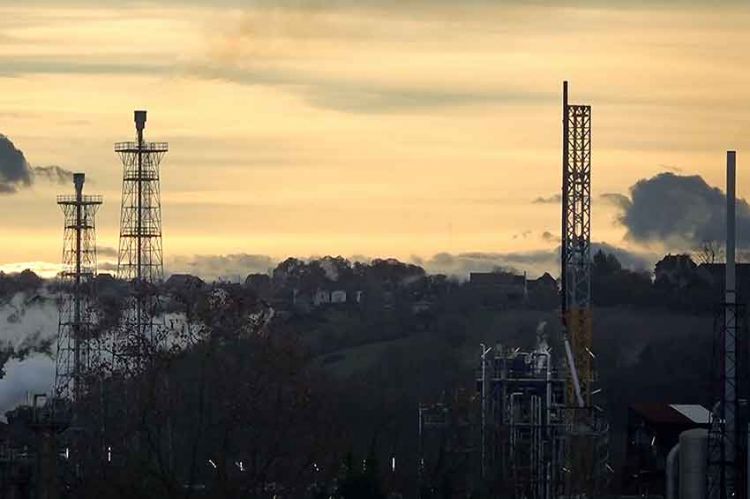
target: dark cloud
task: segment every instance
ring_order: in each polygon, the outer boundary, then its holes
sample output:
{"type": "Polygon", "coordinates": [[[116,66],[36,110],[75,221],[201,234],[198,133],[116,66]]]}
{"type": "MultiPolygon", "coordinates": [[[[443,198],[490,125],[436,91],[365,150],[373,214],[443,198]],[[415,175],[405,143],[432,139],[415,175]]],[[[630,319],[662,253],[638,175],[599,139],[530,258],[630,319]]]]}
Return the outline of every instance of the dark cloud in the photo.
{"type": "Polygon", "coordinates": [[[19,188],[31,185],[32,181],[32,173],[27,161],[22,151],[15,147],[12,141],[4,135],[0,135],[0,192],[7,193],[15,193],[19,188]]]}
{"type": "MultiPolygon", "coordinates": [[[[676,175],[672,173],[661,173],[651,178],[640,180],[630,188],[630,198],[616,194],[622,213],[619,220],[627,229],[627,237],[632,240],[643,243],[659,242],[676,249],[691,249],[706,241],[725,240],[725,225],[726,195],[719,189],[708,185],[703,178],[697,175],[689,176],[676,175]]],[[[738,199],[736,208],[738,245],[750,246],[750,206],[744,199],[738,199]]]]}
{"type": "Polygon", "coordinates": [[[625,210],[630,206],[630,199],[625,195],[618,193],[604,193],[599,197],[603,200],[614,205],[619,208],[625,210]]]}
{"type": "Polygon", "coordinates": [[[73,172],[56,165],[31,167],[27,161],[23,152],[15,146],[7,136],[0,134],[0,194],[13,194],[22,188],[31,186],[35,181],[40,179],[57,184],[64,184],[72,181],[73,172]]]}
{"type": "Polygon", "coordinates": [[[557,193],[559,194],[554,194],[547,197],[538,197],[533,200],[532,203],[537,204],[555,204],[561,202],[561,194],[557,193]]]}

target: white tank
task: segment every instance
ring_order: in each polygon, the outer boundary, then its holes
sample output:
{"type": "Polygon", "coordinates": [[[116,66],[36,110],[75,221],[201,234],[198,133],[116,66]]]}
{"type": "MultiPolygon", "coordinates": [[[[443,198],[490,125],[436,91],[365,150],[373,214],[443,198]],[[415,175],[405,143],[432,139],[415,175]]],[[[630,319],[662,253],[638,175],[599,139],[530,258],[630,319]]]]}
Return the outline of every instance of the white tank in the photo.
{"type": "Polygon", "coordinates": [[[681,433],[679,439],[679,499],[705,499],[706,478],[708,443],[708,431],[704,429],[691,429],[681,433]]]}

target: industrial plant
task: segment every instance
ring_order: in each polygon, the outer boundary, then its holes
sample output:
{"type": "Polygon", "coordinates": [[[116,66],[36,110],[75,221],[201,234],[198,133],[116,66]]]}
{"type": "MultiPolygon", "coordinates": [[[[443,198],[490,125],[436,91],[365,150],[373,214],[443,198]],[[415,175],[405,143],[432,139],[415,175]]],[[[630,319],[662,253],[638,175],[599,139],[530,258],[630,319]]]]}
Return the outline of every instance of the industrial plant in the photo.
{"type": "MultiPolygon", "coordinates": [[[[592,339],[591,237],[592,107],[568,104],[568,83],[564,81],[562,115],[562,224],[560,286],[560,313],[563,354],[553,356],[545,337],[539,332],[535,351],[522,351],[514,345],[480,345],[476,380],[479,416],[460,415],[443,403],[419,407],[421,453],[420,466],[429,458],[431,432],[446,438],[456,426],[463,427],[462,438],[451,435],[451,454],[469,458],[473,471],[465,477],[492,497],[512,497],[520,499],[606,497],[615,472],[609,457],[609,426],[603,411],[602,386],[598,379],[592,339]]],[[[712,361],[713,404],[706,420],[695,419],[678,435],[673,435],[674,445],[663,462],[665,479],[660,489],[636,497],[697,498],[745,497],[750,491],[747,487],[748,463],[747,377],[744,308],[737,302],[735,272],[735,212],[736,152],[726,152],[726,258],[723,302],[718,302],[712,361]]],[[[647,445],[654,447],[655,435],[647,445]]]]}
{"type": "MultiPolygon", "coordinates": [[[[726,243],[721,296],[716,298],[712,350],[703,352],[710,374],[711,400],[702,405],[662,402],[629,407],[626,421],[613,422],[607,403],[618,396],[599,374],[604,366],[596,347],[594,265],[592,239],[592,106],[569,103],[569,82],[563,82],[562,109],[559,275],[532,280],[508,272],[474,273],[466,284],[427,274],[419,266],[379,259],[366,264],[328,257],[317,261],[285,260],[270,274],[251,274],[244,283],[206,283],[194,275],[174,274],[165,280],[159,168],[169,145],[145,140],[147,111],[134,112],[135,140],[114,144],[123,167],[117,272],[112,276],[97,273],[96,217],[104,202],[101,196],[84,193],[86,174],[73,174],[72,192],[56,198],[63,213],[62,271],[53,284],[60,316],[55,345],[55,381],[47,393],[32,394],[29,404],[10,411],[0,441],[0,498],[124,497],[150,489],[156,497],[288,498],[441,497],[537,499],[641,497],[674,499],[750,497],[747,322],[736,279],[736,152],[726,152],[726,243]],[[460,389],[434,388],[440,399],[398,391],[375,394],[374,376],[412,376],[387,363],[398,356],[383,346],[384,365],[373,364],[369,376],[344,382],[334,377],[372,355],[336,328],[340,321],[388,343],[403,338],[397,332],[406,327],[417,337],[440,331],[448,348],[458,350],[465,340],[455,334],[459,307],[507,315],[526,306],[537,326],[524,329],[522,341],[484,341],[474,349],[470,373],[441,366],[426,354],[424,364],[436,368],[435,383],[448,383],[451,375],[461,372],[460,389]],[[368,424],[382,401],[385,415],[370,440],[356,426],[368,424]],[[352,433],[346,438],[336,423],[344,412],[352,433]],[[298,338],[307,327],[321,333],[307,344],[298,338]],[[327,346],[346,345],[353,361],[327,346]],[[613,437],[617,434],[625,451],[613,452],[613,437]],[[317,370],[299,370],[309,358],[317,370]]],[[[656,281],[677,280],[671,269],[697,273],[691,259],[670,256],[662,260],[656,281]]],[[[599,264],[609,264],[602,251],[599,264]]]]}

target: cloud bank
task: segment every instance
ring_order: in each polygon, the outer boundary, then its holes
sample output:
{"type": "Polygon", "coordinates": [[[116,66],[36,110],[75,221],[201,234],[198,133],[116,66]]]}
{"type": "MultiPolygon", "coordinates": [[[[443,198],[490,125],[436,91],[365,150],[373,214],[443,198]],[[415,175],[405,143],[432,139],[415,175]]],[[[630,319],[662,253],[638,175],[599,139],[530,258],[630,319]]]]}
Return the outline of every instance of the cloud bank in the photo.
{"type": "MultiPolygon", "coordinates": [[[[407,261],[425,268],[426,273],[451,275],[463,279],[467,278],[470,272],[487,272],[501,269],[527,273],[530,278],[536,277],[548,272],[555,276],[559,274],[559,246],[552,249],[512,252],[468,252],[456,253],[440,252],[428,258],[413,256],[407,261]]],[[[244,280],[247,275],[253,273],[269,273],[282,260],[266,255],[238,253],[226,255],[197,255],[190,257],[176,257],[166,264],[167,274],[186,273],[198,276],[209,281],[222,279],[235,281],[244,280]]],[[[616,256],[625,269],[650,271],[660,255],[653,253],[632,251],[602,242],[594,242],[592,246],[592,254],[600,249],[616,256]]],[[[360,255],[348,257],[350,261],[370,262],[371,258],[360,255]]],[[[316,259],[320,257],[302,257],[303,260],[316,259]]]]}

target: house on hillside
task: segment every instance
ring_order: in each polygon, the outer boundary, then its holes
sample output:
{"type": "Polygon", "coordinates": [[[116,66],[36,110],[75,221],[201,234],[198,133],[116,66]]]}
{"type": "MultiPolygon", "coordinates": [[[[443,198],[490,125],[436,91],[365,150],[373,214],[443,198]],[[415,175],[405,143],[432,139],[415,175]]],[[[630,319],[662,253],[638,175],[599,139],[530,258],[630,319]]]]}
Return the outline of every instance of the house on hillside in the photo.
{"type": "Polygon", "coordinates": [[[319,287],[312,290],[307,290],[295,288],[292,293],[293,299],[293,304],[296,308],[309,311],[311,309],[331,305],[340,305],[350,303],[359,303],[362,296],[362,291],[349,292],[344,289],[328,287],[319,287]]]}
{"type": "Polygon", "coordinates": [[[536,279],[527,280],[527,290],[546,289],[557,291],[557,281],[553,276],[546,271],[543,275],[536,279]]]}

